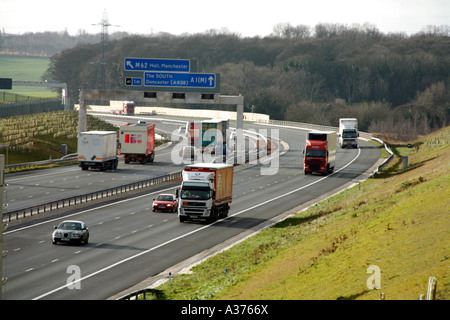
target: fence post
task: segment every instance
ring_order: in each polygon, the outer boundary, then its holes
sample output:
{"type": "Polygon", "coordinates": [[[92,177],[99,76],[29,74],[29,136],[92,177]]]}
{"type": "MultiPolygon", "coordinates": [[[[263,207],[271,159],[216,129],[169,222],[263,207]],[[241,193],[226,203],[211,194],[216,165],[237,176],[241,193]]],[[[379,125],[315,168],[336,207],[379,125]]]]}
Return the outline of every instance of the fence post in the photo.
{"type": "Polygon", "coordinates": [[[436,293],[437,281],[435,277],[429,277],[427,294],[426,299],[427,300],[435,300],[436,296],[436,293]]]}

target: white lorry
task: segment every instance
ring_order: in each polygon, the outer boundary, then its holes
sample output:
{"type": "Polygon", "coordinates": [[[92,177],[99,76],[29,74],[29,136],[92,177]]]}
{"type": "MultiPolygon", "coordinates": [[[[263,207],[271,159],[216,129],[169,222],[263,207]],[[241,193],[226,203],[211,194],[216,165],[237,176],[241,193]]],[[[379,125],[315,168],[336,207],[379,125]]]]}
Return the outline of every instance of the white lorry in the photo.
{"type": "Polygon", "coordinates": [[[358,148],[358,120],[355,118],[339,118],[339,146],[342,148],[349,147],[358,148]]]}
{"type": "Polygon", "coordinates": [[[118,167],[117,144],[117,133],[114,131],[89,131],[85,132],[81,132],[78,139],[78,161],[82,170],[87,170],[90,168],[105,170],[107,169],[114,170],[118,167]]]}
{"type": "Polygon", "coordinates": [[[234,170],[233,165],[229,164],[211,163],[200,163],[186,166],[183,171],[183,180],[180,188],[177,192],[177,196],[179,200],[178,214],[180,222],[192,219],[205,219],[208,223],[216,221],[219,218],[223,218],[227,217],[230,206],[229,205],[232,201],[233,174],[234,170]]]}

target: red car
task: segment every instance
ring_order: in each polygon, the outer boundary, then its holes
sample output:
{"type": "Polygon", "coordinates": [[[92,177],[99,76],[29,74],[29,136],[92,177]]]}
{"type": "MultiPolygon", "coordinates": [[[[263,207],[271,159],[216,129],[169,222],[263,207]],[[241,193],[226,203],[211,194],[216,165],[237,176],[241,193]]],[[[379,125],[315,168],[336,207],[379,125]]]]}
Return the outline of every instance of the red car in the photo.
{"type": "Polygon", "coordinates": [[[154,213],[157,210],[164,210],[168,211],[173,212],[177,211],[178,207],[178,201],[174,194],[159,194],[156,199],[154,199],[152,208],[154,213]]]}

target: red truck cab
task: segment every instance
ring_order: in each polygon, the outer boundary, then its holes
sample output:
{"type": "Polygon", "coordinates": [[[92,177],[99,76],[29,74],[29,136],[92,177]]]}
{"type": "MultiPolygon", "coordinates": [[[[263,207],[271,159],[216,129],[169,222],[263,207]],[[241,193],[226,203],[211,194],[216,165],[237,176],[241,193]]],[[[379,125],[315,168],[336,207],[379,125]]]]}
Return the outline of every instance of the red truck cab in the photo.
{"type": "Polygon", "coordinates": [[[304,166],[303,170],[305,175],[314,172],[325,174],[333,172],[335,166],[336,144],[336,132],[321,132],[315,131],[307,133],[307,138],[304,153],[304,166]]]}

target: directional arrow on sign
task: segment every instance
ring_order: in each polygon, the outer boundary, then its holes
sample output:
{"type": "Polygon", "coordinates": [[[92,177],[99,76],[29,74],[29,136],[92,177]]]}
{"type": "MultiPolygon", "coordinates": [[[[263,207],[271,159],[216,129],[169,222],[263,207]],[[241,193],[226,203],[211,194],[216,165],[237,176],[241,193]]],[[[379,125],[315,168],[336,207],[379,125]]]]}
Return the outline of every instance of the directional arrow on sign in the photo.
{"type": "Polygon", "coordinates": [[[192,73],[179,73],[157,72],[144,72],[144,86],[153,87],[169,87],[192,88],[216,88],[216,74],[192,73]]]}

